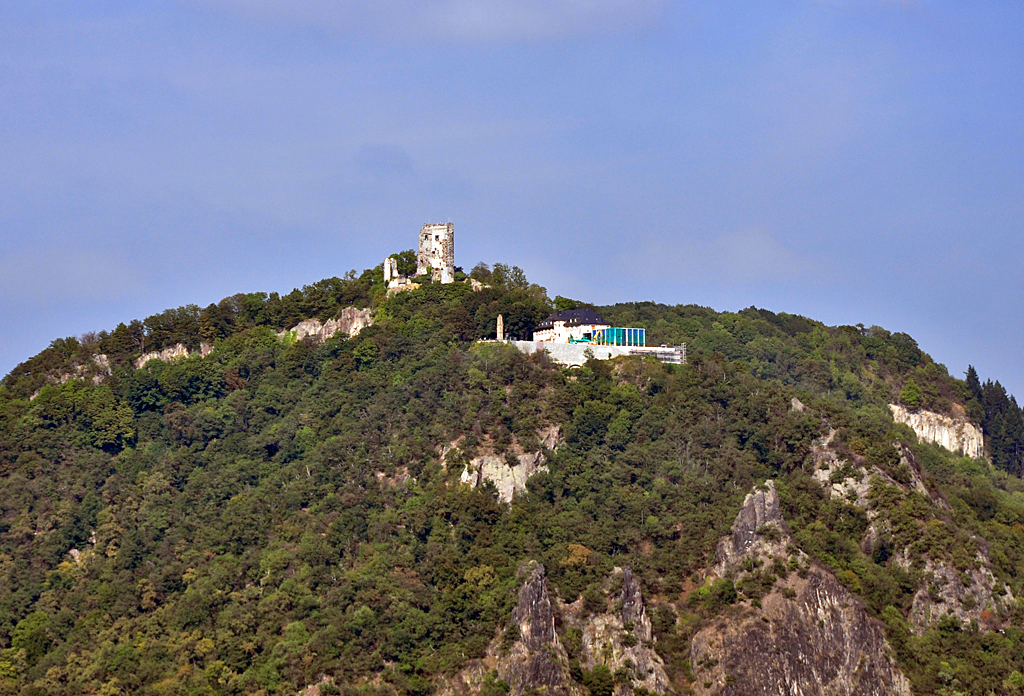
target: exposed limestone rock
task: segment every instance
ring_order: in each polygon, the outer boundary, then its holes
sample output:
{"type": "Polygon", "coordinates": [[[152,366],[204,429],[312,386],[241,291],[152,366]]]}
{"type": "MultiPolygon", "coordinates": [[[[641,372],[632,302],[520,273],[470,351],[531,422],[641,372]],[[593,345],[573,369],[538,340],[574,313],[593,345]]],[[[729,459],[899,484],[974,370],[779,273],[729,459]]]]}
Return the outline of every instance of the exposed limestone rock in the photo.
{"type": "MultiPolygon", "coordinates": [[[[72,371],[61,373],[57,377],[49,376],[48,381],[52,383],[58,383],[63,384],[73,379],[89,379],[94,384],[100,384],[112,373],[108,356],[104,354],[92,354],[87,362],[74,365],[72,371]]],[[[30,397],[31,401],[38,396],[38,391],[30,397]]]]}
{"type": "Polygon", "coordinates": [[[617,684],[615,696],[630,696],[638,686],[651,692],[662,694],[671,692],[671,683],[666,673],[663,660],[655,651],[653,630],[642,599],[639,579],[627,567],[614,569],[612,579],[622,581],[622,591],[607,598],[610,606],[607,611],[585,616],[582,598],[573,604],[563,606],[564,623],[579,630],[582,636],[580,662],[584,669],[591,670],[598,665],[606,665],[612,674],[624,668],[629,671],[630,683],[617,684]]]}
{"type": "Polygon", "coordinates": [[[182,358],[189,357],[189,351],[183,344],[179,343],[171,347],[159,351],[155,351],[143,354],[134,362],[136,369],[140,369],[147,363],[153,360],[169,361],[182,358]]]}
{"type": "MultiPolygon", "coordinates": [[[[954,616],[965,625],[976,621],[982,631],[993,628],[992,610],[1008,608],[1015,600],[1007,587],[1003,593],[992,591],[1001,585],[992,572],[990,560],[981,541],[976,557],[977,565],[960,572],[946,559],[918,558],[916,565],[922,580],[911,607],[909,621],[915,632],[920,634],[947,615],[954,616]]],[[[916,492],[928,499],[945,514],[951,511],[948,501],[927,488],[912,451],[897,443],[902,467],[909,475],[909,483],[896,481],[877,467],[854,466],[839,457],[830,446],[836,431],[832,431],[823,440],[812,447],[812,460],[814,464],[814,477],[833,498],[842,499],[864,509],[870,523],[860,547],[869,553],[879,538],[890,530],[890,524],[871,501],[871,488],[881,482],[907,493],[916,492]]],[[[896,551],[892,561],[909,570],[915,570],[914,558],[907,547],[896,551]]]]}
{"type": "Polygon", "coordinates": [[[555,449],[561,442],[559,426],[553,425],[537,432],[543,448],[534,453],[518,453],[514,455],[519,464],[510,466],[506,458],[487,451],[471,459],[459,479],[464,483],[474,487],[481,485],[485,480],[494,483],[501,501],[510,503],[516,493],[524,491],[528,480],[532,475],[540,471],[547,471],[545,460],[545,451],[555,449]]]}
{"type": "Polygon", "coordinates": [[[387,293],[389,298],[395,294],[400,292],[414,290],[419,288],[421,284],[412,281],[404,277],[400,277],[394,278],[389,282],[387,293]]]}
{"type": "Polygon", "coordinates": [[[544,449],[549,450],[555,450],[563,442],[559,425],[551,425],[538,431],[538,436],[544,449]]]}
{"type": "Polygon", "coordinates": [[[460,477],[460,481],[476,488],[485,480],[493,482],[498,492],[499,499],[503,502],[511,502],[516,492],[525,490],[527,481],[535,472],[547,470],[542,451],[530,454],[515,455],[519,462],[515,467],[509,466],[504,457],[491,454],[483,455],[473,458],[460,477]]]}
{"type": "Polygon", "coordinates": [[[856,466],[839,457],[831,445],[837,431],[832,430],[826,437],[812,446],[813,475],[822,487],[830,492],[831,497],[844,499],[864,509],[869,519],[874,520],[879,513],[870,503],[869,498],[873,482],[876,478],[905,491],[913,490],[928,498],[938,506],[948,511],[950,507],[945,500],[927,488],[912,452],[899,443],[894,445],[900,454],[901,462],[910,480],[909,486],[897,481],[874,465],[869,469],[861,465],[856,466]]]}
{"type": "MultiPolygon", "coordinates": [[[[152,360],[170,361],[182,358],[188,357],[192,355],[183,344],[179,343],[171,347],[158,351],[153,351],[142,355],[134,362],[136,369],[139,369],[152,360]]],[[[200,356],[205,357],[211,353],[213,349],[212,345],[205,342],[201,342],[198,352],[200,356]]]]}
{"type": "Polygon", "coordinates": [[[647,616],[641,593],[640,580],[634,576],[631,567],[622,568],[623,586],[621,594],[622,612],[622,621],[626,624],[633,623],[635,626],[634,631],[639,639],[643,641],[651,641],[653,637],[650,621],[647,616]]]}
{"type": "Polygon", "coordinates": [[[509,696],[518,696],[536,690],[555,696],[581,696],[581,689],[570,679],[568,657],[555,629],[555,610],[547,585],[545,567],[532,561],[520,572],[524,580],[518,592],[518,601],[510,624],[503,635],[495,638],[487,650],[485,658],[473,662],[439,688],[439,696],[457,696],[479,693],[487,675],[493,673],[509,685],[509,696]]]}
{"type": "Polygon", "coordinates": [[[910,695],[909,682],[895,666],[881,626],[867,615],[857,599],[826,570],[809,564],[806,555],[792,546],[771,480],[761,489],[748,495],[730,534],[718,543],[719,562],[708,575],[734,578],[744,591],[753,591],[745,580],[755,579],[772,583],[757,602],[742,601],[697,633],[691,644],[691,663],[695,676],[694,693],[704,695],[794,694],[838,696],[880,694],[910,695]],[[793,565],[804,568],[797,574],[788,572],[793,565]]]}
{"type": "MultiPolygon", "coordinates": [[[[317,319],[308,320],[301,322],[291,329],[276,334],[283,339],[290,331],[294,333],[297,341],[309,337],[319,342],[325,341],[339,331],[345,332],[350,336],[357,335],[362,329],[372,325],[373,321],[370,309],[360,309],[353,307],[343,308],[338,318],[329,320],[324,324],[317,319]]],[[[169,361],[186,357],[191,354],[184,345],[180,343],[160,351],[153,351],[142,355],[133,363],[138,370],[151,360],[169,361]]],[[[206,358],[213,350],[213,345],[203,341],[199,347],[199,355],[206,358]]],[[[109,375],[109,362],[106,367],[109,375]]]]}
{"type": "Polygon", "coordinates": [[[321,343],[332,337],[339,331],[346,333],[350,337],[356,335],[363,329],[373,324],[371,309],[358,309],[354,307],[345,307],[339,317],[323,323],[318,319],[312,319],[301,322],[288,331],[279,332],[278,336],[283,337],[290,332],[295,333],[295,340],[302,340],[309,337],[321,343]]]}
{"type": "MultiPolygon", "coordinates": [[[[889,482],[907,489],[911,488],[917,492],[931,499],[933,503],[947,512],[951,510],[949,504],[944,497],[929,489],[925,484],[920,467],[912,451],[901,443],[896,443],[895,446],[900,455],[901,464],[910,475],[910,486],[903,485],[888,477],[889,482]]],[[[876,467],[875,472],[884,476],[876,467]]]]}
{"type": "Polygon", "coordinates": [[[791,398],[791,411],[796,412],[807,412],[807,406],[803,404],[800,400],[795,397],[791,398]]]}
{"type": "Polygon", "coordinates": [[[960,452],[969,457],[982,457],[984,452],[984,438],[981,429],[964,419],[956,419],[936,413],[922,410],[910,411],[898,404],[889,404],[895,421],[909,426],[921,440],[938,444],[953,452],[960,452]]]}
{"type": "MultiPolygon", "coordinates": [[[[865,509],[870,520],[878,514],[869,505],[869,494],[871,489],[869,480],[870,476],[866,468],[862,466],[855,467],[844,460],[841,460],[831,446],[837,431],[831,430],[822,440],[813,444],[811,456],[814,467],[813,476],[823,488],[829,491],[831,497],[843,499],[865,509]]],[[[879,469],[873,468],[873,474],[884,475],[879,469]]]]}
{"type": "Polygon", "coordinates": [[[945,616],[955,616],[964,626],[976,621],[982,630],[990,629],[992,609],[1013,605],[1016,601],[1010,589],[999,583],[992,573],[990,560],[983,552],[979,552],[976,567],[960,572],[949,562],[926,559],[924,571],[925,582],[914,597],[910,613],[910,623],[918,635],[945,616]],[[1000,594],[993,590],[997,586],[1003,590],[1000,594]]]}

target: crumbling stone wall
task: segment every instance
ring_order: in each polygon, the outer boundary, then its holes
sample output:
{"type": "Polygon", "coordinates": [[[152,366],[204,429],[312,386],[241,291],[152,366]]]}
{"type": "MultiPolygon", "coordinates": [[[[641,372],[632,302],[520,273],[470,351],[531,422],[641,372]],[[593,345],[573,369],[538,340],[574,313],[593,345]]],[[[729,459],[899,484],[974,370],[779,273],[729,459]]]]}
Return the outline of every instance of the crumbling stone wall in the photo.
{"type": "Polygon", "coordinates": [[[417,275],[424,275],[430,268],[433,282],[450,283],[454,281],[454,224],[450,222],[439,224],[425,224],[421,230],[417,258],[417,275]]]}
{"type": "Polygon", "coordinates": [[[384,259],[383,268],[384,282],[389,284],[392,279],[397,279],[399,276],[397,268],[397,258],[389,257],[384,259]]]}

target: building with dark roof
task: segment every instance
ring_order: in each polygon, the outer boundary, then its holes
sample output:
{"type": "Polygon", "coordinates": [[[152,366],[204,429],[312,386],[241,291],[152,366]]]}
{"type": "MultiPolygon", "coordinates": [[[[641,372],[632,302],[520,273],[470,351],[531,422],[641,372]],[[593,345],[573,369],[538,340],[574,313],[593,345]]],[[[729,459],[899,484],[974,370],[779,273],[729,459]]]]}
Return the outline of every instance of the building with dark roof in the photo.
{"type": "Polygon", "coordinates": [[[609,323],[600,315],[592,309],[586,308],[574,309],[557,312],[549,316],[537,325],[533,337],[535,341],[566,343],[574,340],[589,339],[596,331],[610,327],[609,323]]]}

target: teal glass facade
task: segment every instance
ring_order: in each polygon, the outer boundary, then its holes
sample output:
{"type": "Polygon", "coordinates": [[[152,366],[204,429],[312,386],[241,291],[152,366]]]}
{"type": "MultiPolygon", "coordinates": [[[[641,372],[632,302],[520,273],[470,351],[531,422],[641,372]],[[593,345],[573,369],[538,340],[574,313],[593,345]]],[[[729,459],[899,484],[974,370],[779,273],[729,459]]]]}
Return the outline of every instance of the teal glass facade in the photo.
{"type": "Polygon", "coordinates": [[[596,344],[601,345],[624,346],[645,346],[645,329],[639,328],[610,327],[605,329],[594,331],[592,335],[592,341],[596,344]]]}

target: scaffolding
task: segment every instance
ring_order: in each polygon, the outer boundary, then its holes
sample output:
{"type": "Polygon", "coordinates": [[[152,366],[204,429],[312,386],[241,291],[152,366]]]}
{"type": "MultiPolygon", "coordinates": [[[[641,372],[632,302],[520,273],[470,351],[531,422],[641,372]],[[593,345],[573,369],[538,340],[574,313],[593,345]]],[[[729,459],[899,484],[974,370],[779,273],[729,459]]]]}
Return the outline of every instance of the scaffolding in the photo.
{"type": "Polygon", "coordinates": [[[662,346],[658,348],[642,350],[631,350],[629,355],[653,355],[659,362],[673,364],[686,364],[686,343],[673,346],[662,346]]]}

